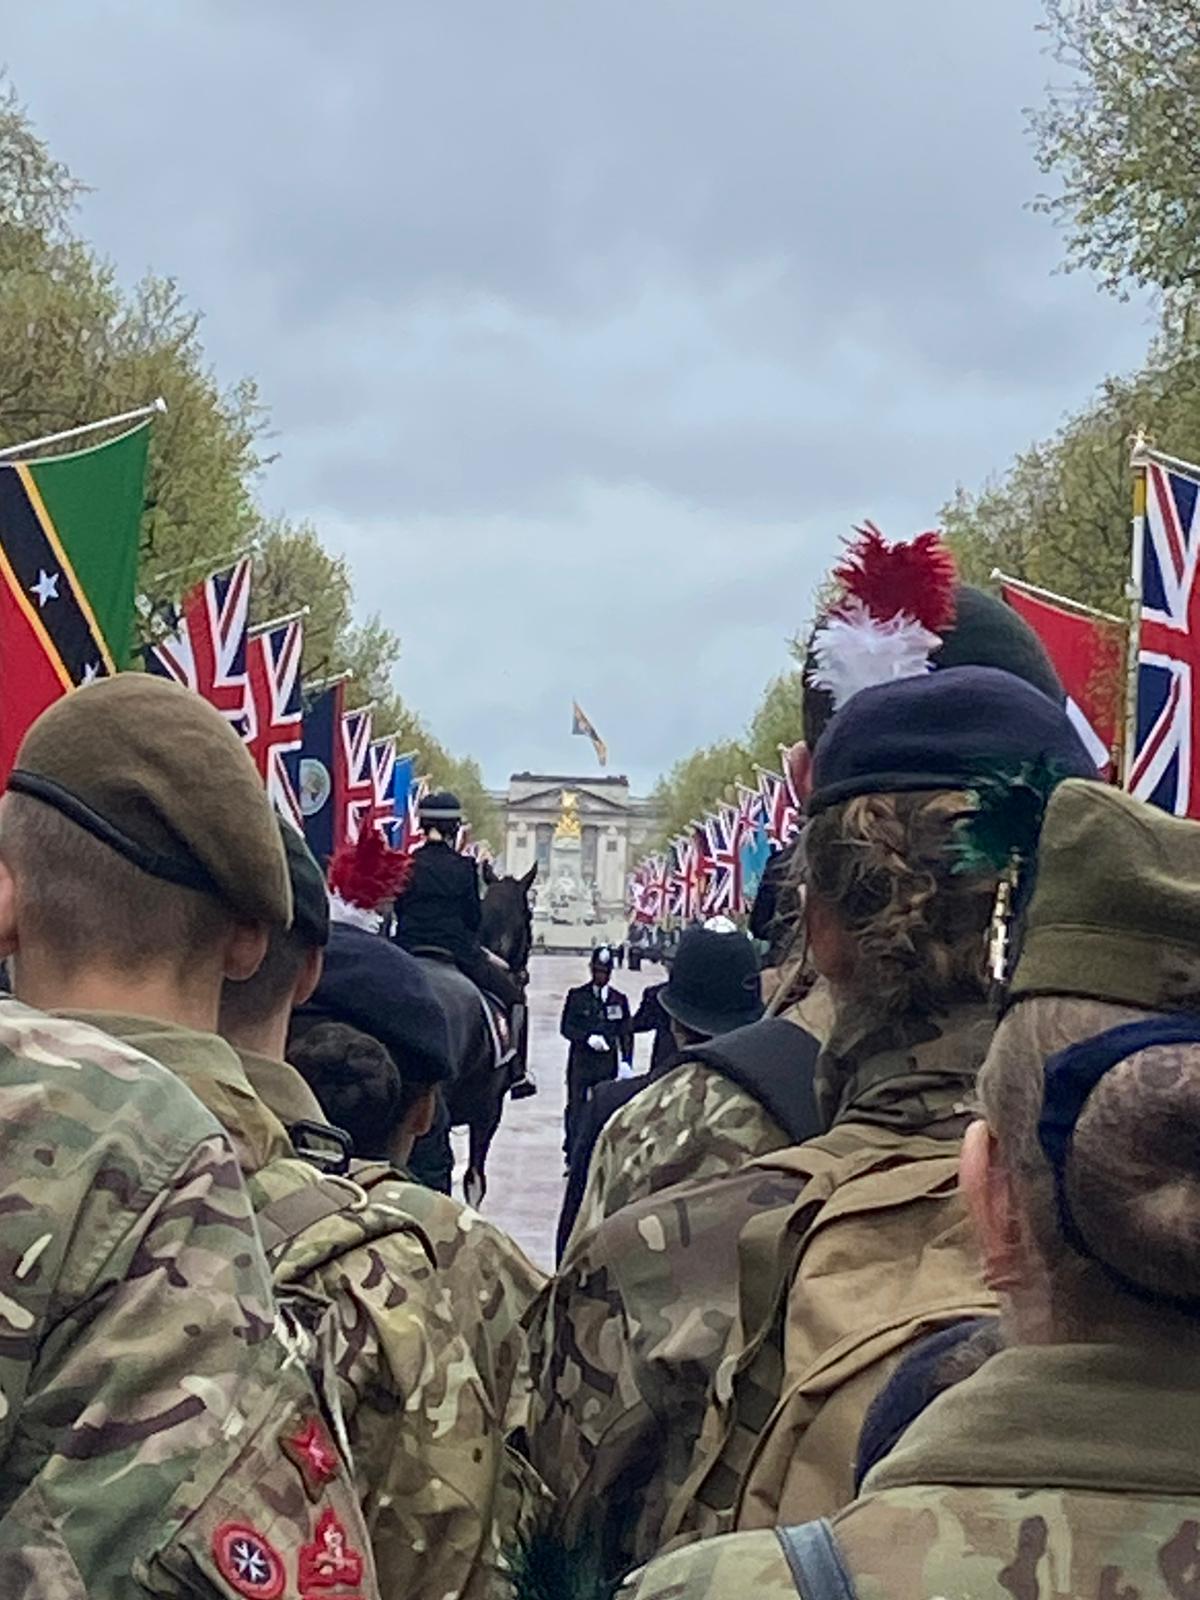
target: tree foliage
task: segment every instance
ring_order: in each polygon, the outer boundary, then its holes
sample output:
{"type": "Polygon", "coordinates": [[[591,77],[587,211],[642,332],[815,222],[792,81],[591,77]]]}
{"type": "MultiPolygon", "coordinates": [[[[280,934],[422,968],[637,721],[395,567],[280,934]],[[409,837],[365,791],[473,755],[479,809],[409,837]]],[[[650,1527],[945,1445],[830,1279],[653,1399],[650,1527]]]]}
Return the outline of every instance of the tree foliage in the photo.
{"type": "Polygon", "coordinates": [[[140,571],[143,625],[152,634],[186,586],[226,559],[250,550],[255,555],[254,618],[258,621],[308,605],[304,672],[311,679],[353,672],[356,698],[377,701],[376,725],[381,732],[402,731],[404,749],[414,749],[436,784],[458,787],[481,834],[497,824],[476,763],[452,757],[396,695],[391,677],[400,657],[400,639],[378,616],[355,621],[351,575],[345,560],[323,548],[318,529],[309,524],[265,519],[255,498],[256,481],[263,464],[266,414],[251,380],[222,389],[204,359],[198,316],[172,279],[150,276],[128,292],[74,230],[74,209],[84,188],[38,139],[13,87],[0,82],[0,444],[12,444],[128,410],[161,394],[169,408],[152,426],[140,571]]]}
{"type": "Polygon", "coordinates": [[[1038,203],[1065,226],[1069,265],[1092,269],[1109,289],[1123,294],[1132,284],[1190,297],[1200,274],[1200,0],[1047,0],[1048,28],[1056,61],[1068,72],[1067,82],[1051,88],[1045,105],[1030,116],[1041,168],[1058,179],[1059,189],[1038,203]]]}
{"type": "Polygon", "coordinates": [[[756,767],[780,769],[779,745],[788,746],[802,737],[802,706],[799,671],[789,670],[769,683],[743,737],[723,740],[697,750],[681,760],[657,783],[652,798],[664,817],[657,845],[662,845],[722,803],[736,798],[738,781],[753,787],[757,779],[756,767]]]}

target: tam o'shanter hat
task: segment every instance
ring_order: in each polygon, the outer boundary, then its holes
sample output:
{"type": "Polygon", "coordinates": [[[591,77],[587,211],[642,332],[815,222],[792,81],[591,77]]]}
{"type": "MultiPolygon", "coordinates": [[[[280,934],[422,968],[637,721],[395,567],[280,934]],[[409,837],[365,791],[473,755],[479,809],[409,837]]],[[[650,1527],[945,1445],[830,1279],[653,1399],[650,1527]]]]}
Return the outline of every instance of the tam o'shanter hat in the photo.
{"type": "Polygon", "coordinates": [[[1177,818],[1099,782],[1063,782],[1050,800],[1043,823],[1032,895],[1023,919],[1021,949],[1008,993],[1009,1003],[1037,995],[1079,996],[1159,1011],[1200,1011],[1200,823],[1177,818]]]}
{"type": "Polygon", "coordinates": [[[908,542],[889,545],[873,524],[867,523],[831,576],[840,592],[816,622],[802,671],[805,738],[814,746],[833,716],[859,690],[903,677],[967,666],[993,667],[1019,677],[1061,705],[1066,701],[1062,685],[1041,641],[1021,616],[997,597],[957,581],[952,554],[938,533],[927,532],[908,542]]]}
{"type": "Polygon", "coordinates": [[[411,856],[389,846],[377,829],[364,823],[356,842],[342,846],[335,854],[329,866],[330,913],[332,922],[347,924],[374,932],[379,930],[382,922],[381,906],[402,892],[408,881],[412,868],[411,856]]]}

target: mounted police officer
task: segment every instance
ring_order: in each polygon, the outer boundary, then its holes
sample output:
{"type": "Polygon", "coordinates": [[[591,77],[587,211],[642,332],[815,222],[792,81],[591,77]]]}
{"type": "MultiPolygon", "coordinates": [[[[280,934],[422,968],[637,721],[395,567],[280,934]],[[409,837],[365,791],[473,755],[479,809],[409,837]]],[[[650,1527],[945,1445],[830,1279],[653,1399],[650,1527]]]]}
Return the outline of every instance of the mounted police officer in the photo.
{"type": "Polygon", "coordinates": [[[456,847],[463,820],[462,804],[452,792],[442,791],[428,795],[419,808],[420,821],[426,844],[413,855],[411,876],[396,904],[396,942],[412,953],[444,951],[479,989],[497,998],[509,1011],[524,998],[520,983],[501,962],[489,956],[480,943],[481,901],[478,869],[473,859],[459,854],[456,847]]]}

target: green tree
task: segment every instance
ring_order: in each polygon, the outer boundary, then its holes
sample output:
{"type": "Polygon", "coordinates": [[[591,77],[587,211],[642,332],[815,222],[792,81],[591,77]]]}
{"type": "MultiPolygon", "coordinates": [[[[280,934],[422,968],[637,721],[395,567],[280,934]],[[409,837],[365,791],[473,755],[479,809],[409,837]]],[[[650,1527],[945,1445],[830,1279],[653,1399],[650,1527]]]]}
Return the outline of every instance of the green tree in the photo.
{"type": "Polygon", "coordinates": [[[1059,189],[1038,203],[1065,227],[1069,265],[1092,269],[1109,289],[1124,294],[1131,286],[1154,287],[1190,300],[1200,268],[1200,0],[1047,0],[1047,23],[1056,60],[1070,75],[1065,83],[1049,90],[1046,104],[1031,115],[1041,168],[1058,179],[1059,189]]]}
{"type": "Polygon", "coordinates": [[[221,389],[205,362],[199,320],[172,279],[149,276],[128,293],[119,288],[112,270],[74,233],[74,211],[83,187],[37,137],[13,87],[0,80],[0,444],[16,443],[131,409],[162,394],[169,410],[153,422],[142,538],[141,587],[144,632],[161,631],[172,602],[209,567],[248,550],[255,554],[254,619],[261,620],[307,606],[304,673],[311,679],[352,672],[357,696],[377,702],[376,724],[382,733],[397,729],[437,783],[457,788],[468,803],[477,832],[496,831],[497,815],[475,763],[451,756],[400,699],[392,681],[400,656],[400,638],[377,616],[355,621],[351,575],[344,559],[329,553],[312,525],[265,520],[254,496],[267,418],[252,381],[221,389]]]}

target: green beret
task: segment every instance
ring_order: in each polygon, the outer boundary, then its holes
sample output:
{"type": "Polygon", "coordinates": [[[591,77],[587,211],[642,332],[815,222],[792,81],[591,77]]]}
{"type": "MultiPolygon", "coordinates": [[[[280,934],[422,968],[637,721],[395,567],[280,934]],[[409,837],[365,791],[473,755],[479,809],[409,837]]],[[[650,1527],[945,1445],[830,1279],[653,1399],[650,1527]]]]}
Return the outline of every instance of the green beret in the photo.
{"type": "Polygon", "coordinates": [[[1084,996],[1154,1010],[1194,1009],[1200,999],[1200,824],[1179,819],[1098,782],[1075,779],[1062,782],[1049,802],[1038,849],[1037,879],[1026,914],[1020,955],[1009,992],[1009,1002],[1037,994],[1084,996]]]}
{"type": "Polygon", "coordinates": [[[329,896],[321,869],[303,837],[296,829],[280,819],[279,826],[285,849],[294,905],[293,929],[307,944],[322,948],[328,943],[330,926],[329,896]]]}
{"type": "Polygon", "coordinates": [[[130,671],[77,690],[56,701],[31,727],[19,750],[8,788],[48,804],[151,876],[211,895],[242,919],[288,928],[292,918],[292,897],[285,854],[273,808],[249,752],[228,721],[196,693],[163,678],[130,671]]]}

